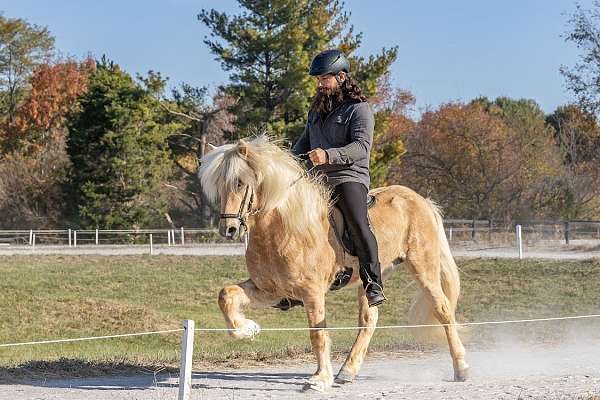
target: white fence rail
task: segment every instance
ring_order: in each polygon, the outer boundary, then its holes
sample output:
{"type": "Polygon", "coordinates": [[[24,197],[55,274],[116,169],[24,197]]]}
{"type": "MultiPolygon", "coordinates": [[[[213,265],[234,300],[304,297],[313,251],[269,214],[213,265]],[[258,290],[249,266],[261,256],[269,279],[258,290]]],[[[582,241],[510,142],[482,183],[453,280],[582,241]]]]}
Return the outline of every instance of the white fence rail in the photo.
{"type": "Polygon", "coordinates": [[[35,229],[23,230],[0,230],[0,245],[9,246],[60,245],[74,247],[85,245],[97,245],[142,244],[149,244],[151,234],[155,240],[155,244],[164,243],[171,246],[191,244],[196,243],[217,242],[221,240],[216,229],[183,228],[175,229],[140,229],[118,230],[105,230],[101,229],[87,230],[64,229],[60,230],[39,230],[35,229]]]}

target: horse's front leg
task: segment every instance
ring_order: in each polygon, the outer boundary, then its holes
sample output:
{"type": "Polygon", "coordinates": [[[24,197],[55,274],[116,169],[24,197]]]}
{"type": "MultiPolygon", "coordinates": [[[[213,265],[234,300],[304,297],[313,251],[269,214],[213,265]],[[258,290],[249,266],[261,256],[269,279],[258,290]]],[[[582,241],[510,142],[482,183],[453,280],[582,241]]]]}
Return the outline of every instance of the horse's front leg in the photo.
{"type": "MultiPolygon", "coordinates": [[[[313,351],[317,359],[318,367],[316,372],[309,380],[305,388],[320,391],[324,391],[330,388],[333,383],[333,374],[330,357],[330,349],[331,343],[327,331],[319,329],[310,329],[310,338],[313,351]]],[[[317,295],[312,295],[307,298],[303,298],[305,308],[307,315],[310,328],[326,328],[325,311],[325,305],[324,292],[317,295]]]]}
{"type": "Polygon", "coordinates": [[[237,339],[252,338],[260,332],[260,328],[258,324],[250,319],[246,319],[241,309],[246,306],[268,306],[274,304],[278,298],[258,289],[250,279],[239,284],[227,286],[220,291],[218,302],[228,327],[230,329],[229,334],[237,339]]]}
{"type": "Polygon", "coordinates": [[[359,317],[358,322],[360,327],[367,327],[364,329],[360,329],[358,335],[346,360],[335,379],[336,383],[342,384],[352,382],[358,373],[366,355],[370,341],[374,333],[378,318],[378,307],[369,307],[367,299],[364,290],[361,285],[358,289],[359,317]]]}

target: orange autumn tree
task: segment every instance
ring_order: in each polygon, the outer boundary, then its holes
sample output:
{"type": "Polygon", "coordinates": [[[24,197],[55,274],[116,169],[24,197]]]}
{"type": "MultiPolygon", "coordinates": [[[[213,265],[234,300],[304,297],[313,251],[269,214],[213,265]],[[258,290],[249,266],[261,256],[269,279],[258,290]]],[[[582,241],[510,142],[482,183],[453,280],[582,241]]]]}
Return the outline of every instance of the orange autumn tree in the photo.
{"type": "Polygon", "coordinates": [[[76,109],[78,97],[86,91],[89,73],[93,71],[95,64],[94,60],[88,59],[81,63],[69,61],[53,64],[42,64],[35,69],[30,83],[31,87],[29,95],[17,111],[13,125],[9,131],[9,135],[6,139],[10,147],[16,148],[24,144],[39,149],[45,145],[48,140],[60,140],[65,133],[65,121],[68,115],[76,109]]]}
{"type": "Polygon", "coordinates": [[[90,59],[80,63],[72,61],[38,65],[30,78],[28,94],[16,110],[15,117],[2,136],[2,152],[0,159],[0,228],[21,228],[25,226],[36,228],[60,226],[64,203],[62,187],[67,178],[67,172],[70,165],[65,147],[67,131],[65,125],[68,115],[78,108],[78,97],[85,92],[89,73],[94,69],[94,63],[90,59]]]}
{"type": "Polygon", "coordinates": [[[407,153],[403,159],[401,171],[403,183],[432,198],[441,204],[449,217],[504,218],[518,218],[535,210],[533,204],[547,183],[555,182],[553,174],[559,169],[559,160],[552,146],[547,146],[547,139],[541,135],[536,139],[525,138],[520,131],[513,128],[502,118],[487,111],[484,105],[478,101],[467,105],[456,103],[442,105],[439,109],[424,113],[414,129],[406,138],[407,153]]]}

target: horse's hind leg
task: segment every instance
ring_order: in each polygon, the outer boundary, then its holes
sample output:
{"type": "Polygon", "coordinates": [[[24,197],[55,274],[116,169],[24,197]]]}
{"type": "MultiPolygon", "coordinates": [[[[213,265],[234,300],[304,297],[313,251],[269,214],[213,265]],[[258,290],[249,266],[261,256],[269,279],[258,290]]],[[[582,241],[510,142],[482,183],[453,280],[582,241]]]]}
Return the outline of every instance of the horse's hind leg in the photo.
{"type": "Polygon", "coordinates": [[[351,351],[335,379],[336,383],[341,384],[351,382],[358,373],[366,355],[370,341],[375,330],[378,318],[378,307],[368,307],[368,302],[363,288],[359,286],[358,291],[359,315],[358,322],[360,327],[368,327],[364,329],[360,329],[356,339],[352,347],[351,351]]]}
{"type": "Polygon", "coordinates": [[[229,331],[230,335],[238,339],[251,338],[260,332],[260,326],[253,321],[245,318],[242,312],[242,307],[251,305],[256,306],[267,306],[273,304],[277,298],[258,289],[250,279],[239,284],[227,286],[220,291],[218,302],[227,324],[227,327],[234,330],[229,331]]]}
{"type": "Polygon", "coordinates": [[[430,297],[433,305],[433,315],[444,327],[445,332],[453,362],[454,376],[454,381],[466,381],[468,370],[468,365],[465,361],[465,349],[459,337],[456,325],[455,315],[448,299],[443,291],[440,280],[439,262],[435,263],[434,258],[422,253],[417,260],[409,258],[409,267],[412,269],[416,279],[430,297]]]}
{"type": "MultiPolygon", "coordinates": [[[[330,349],[331,343],[328,334],[326,330],[314,330],[310,329],[310,338],[313,351],[317,357],[318,367],[316,372],[309,380],[305,389],[311,389],[319,391],[324,391],[331,387],[333,382],[333,372],[330,357],[330,349]]],[[[310,328],[326,328],[325,311],[325,303],[324,294],[314,295],[303,298],[310,328]]]]}

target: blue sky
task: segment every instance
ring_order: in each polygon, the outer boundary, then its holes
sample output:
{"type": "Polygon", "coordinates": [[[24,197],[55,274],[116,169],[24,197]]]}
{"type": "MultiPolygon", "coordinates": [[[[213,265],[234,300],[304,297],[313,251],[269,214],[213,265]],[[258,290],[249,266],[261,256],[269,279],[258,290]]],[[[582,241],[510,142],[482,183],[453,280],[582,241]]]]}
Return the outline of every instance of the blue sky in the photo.
{"type": "MultiPolygon", "coordinates": [[[[417,111],[449,101],[461,100],[467,101],[482,94],[492,98],[503,95],[518,98],[533,98],[548,112],[571,100],[558,69],[562,65],[573,65],[577,59],[577,49],[560,36],[566,31],[568,15],[576,8],[572,0],[507,0],[496,2],[483,0],[437,1],[345,0],[346,10],[351,12],[351,23],[365,35],[359,54],[366,55],[377,52],[383,47],[399,46],[399,56],[392,68],[393,84],[409,90],[417,97],[417,111]]],[[[212,88],[227,81],[227,77],[201,40],[210,32],[195,18],[202,8],[214,8],[231,13],[240,12],[235,0],[208,1],[204,0],[120,0],[87,1],[63,0],[0,0],[0,11],[7,17],[20,17],[39,25],[47,26],[56,39],[56,47],[66,55],[81,57],[91,54],[97,57],[105,54],[131,73],[144,73],[151,69],[169,77],[171,86],[183,82],[195,85],[207,85],[212,88]]],[[[593,0],[580,0],[584,8],[591,8],[593,0]]]]}

